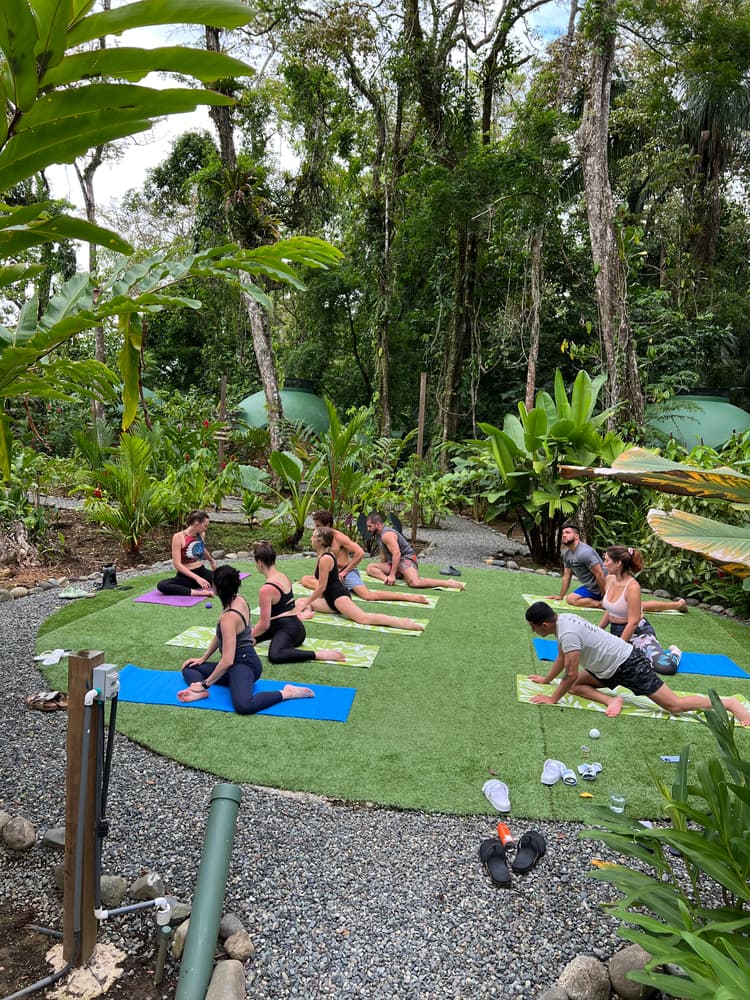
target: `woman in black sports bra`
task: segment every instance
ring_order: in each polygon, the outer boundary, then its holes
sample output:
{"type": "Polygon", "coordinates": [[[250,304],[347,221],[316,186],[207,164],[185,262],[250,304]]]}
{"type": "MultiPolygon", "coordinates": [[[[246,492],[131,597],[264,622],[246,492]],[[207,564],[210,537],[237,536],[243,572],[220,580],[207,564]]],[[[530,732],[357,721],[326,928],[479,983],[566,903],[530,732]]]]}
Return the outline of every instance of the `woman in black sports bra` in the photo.
{"type": "Polygon", "coordinates": [[[209,697],[209,688],[216,684],[229,687],[234,708],[238,714],[253,714],[287,699],[313,697],[313,692],[310,688],[287,684],[279,691],[253,693],[254,685],[261,675],[262,667],[255,650],[251,632],[249,608],[245,599],[238,594],[240,583],[239,571],[230,566],[220,566],[214,574],[214,590],[222,603],[223,611],[216,626],[216,633],[204,655],[199,658],[190,658],[183,663],[182,674],[189,687],[180,691],[176,697],[183,702],[191,702],[209,697]],[[216,649],[222,654],[218,662],[207,662],[216,649]]]}
{"type": "Polygon", "coordinates": [[[303,650],[298,648],[305,641],[306,635],[304,624],[298,616],[290,579],[276,568],[276,552],[269,542],[259,542],[254,547],[253,553],[257,569],[266,579],[259,592],[259,619],[252,629],[252,636],[257,644],[270,639],[268,658],[272,664],[315,660],[344,661],[346,657],[335,649],[303,650]]]}
{"type": "Polygon", "coordinates": [[[297,610],[300,614],[311,612],[337,613],[359,624],[385,626],[421,632],[425,627],[420,623],[408,618],[365,612],[352,600],[347,589],[340,580],[336,560],[331,550],[334,536],[331,528],[320,526],[314,530],[311,539],[312,546],[318,554],[318,558],[314,574],[318,584],[310,596],[302,598],[298,603],[297,610]]]}

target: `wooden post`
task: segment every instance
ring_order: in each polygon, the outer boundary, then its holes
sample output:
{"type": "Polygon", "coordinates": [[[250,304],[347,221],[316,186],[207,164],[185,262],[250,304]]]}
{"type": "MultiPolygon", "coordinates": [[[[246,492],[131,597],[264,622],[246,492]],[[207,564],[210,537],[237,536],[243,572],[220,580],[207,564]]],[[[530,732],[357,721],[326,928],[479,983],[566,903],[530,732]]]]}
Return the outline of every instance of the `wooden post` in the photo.
{"type": "MultiPolygon", "coordinates": [[[[227,374],[221,376],[220,391],[219,418],[223,423],[226,418],[226,400],[227,374]]],[[[218,439],[218,474],[220,475],[222,471],[224,463],[224,449],[225,437],[222,427],[222,432],[218,439]]]]}
{"type": "MultiPolygon", "coordinates": [[[[78,826],[79,797],[81,792],[81,781],[85,710],[84,697],[92,687],[92,669],[104,662],[104,654],[100,651],[80,650],[70,655],[68,669],[68,721],[67,744],[64,885],[63,954],[65,962],[75,958],[75,867],[76,845],[79,834],[78,826]]],[[[92,708],[89,743],[87,753],[88,769],[85,791],[85,807],[83,827],[80,833],[83,839],[81,902],[81,944],[76,964],[85,964],[93,953],[97,936],[97,922],[94,915],[95,885],[94,867],[96,823],[95,802],[96,780],[96,754],[99,720],[98,712],[92,708]]]]}
{"type": "Polygon", "coordinates": [[[417,466],[417,481],[415,487],[414,502],[412,510],[411,527],[411,540],[412,546],[416,541],[417,537],[419,513],[419,487],[421,472],[421,463],[423,456],[425,412],[427,373],[423,371],[420,376],[420,390],[418,420],[418,431],[416,455],[418,459],[417,466]]]}

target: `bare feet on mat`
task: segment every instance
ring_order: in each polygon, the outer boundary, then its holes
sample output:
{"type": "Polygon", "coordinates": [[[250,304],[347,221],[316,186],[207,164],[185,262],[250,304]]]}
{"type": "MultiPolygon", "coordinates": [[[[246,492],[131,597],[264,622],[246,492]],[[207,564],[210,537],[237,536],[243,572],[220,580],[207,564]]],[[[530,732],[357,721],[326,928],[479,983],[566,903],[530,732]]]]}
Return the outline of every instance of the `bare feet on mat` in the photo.
{"type": "Polygon", "coordinates": [[[306,698],[310,698],[314,697],[314,692],[309,688],[290,684],[286,684],[281,690],[282,698],[284,700],[306,698]]]}
{"type": "Polygon", "coordinates": [[[750,713],[740,701],[735,698],[730,698],[725,701],[725,707],[732,711],[737,721],[742,727],[750,727],[750,713]]]}
{"type": "Polygon", "coordinates": [[[341,662],[345,662],[345,658],[344,654],[337,650],[329,649],[322,649],[318,651],[317,650],[315,658],[318,660],[324,660],[341,662]]]}
{"type": "Polygon", "coordinates": [[[179,700],[185,703],[193,702],[204,699],[208,697],[208,693],[205,689],[201,691],[196,691],[189,687],[178,692],[177,697],[179,700]]]}
{"type": "Polygon", "coordinates": [[[620,714],[623,707],[623,697],[615,697],[607,706],[605,710],[605,715],[608,717],[615,717],[620,714]]]}

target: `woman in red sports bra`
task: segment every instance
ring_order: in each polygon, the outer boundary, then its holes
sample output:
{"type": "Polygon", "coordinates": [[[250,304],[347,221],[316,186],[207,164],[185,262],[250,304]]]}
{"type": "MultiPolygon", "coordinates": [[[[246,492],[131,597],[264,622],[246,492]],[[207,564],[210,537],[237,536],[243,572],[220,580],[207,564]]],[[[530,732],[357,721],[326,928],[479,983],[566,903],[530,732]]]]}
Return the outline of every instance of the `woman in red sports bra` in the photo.
{"type": "Polygon", "coordinates": [[[205,534],[209,524],[209,515],[205,510],[195,510],[188,515],[185,530],[176,532],[173,536],[171,548],[173,565],[177,574],[172,578],[157,582],[157,588],[160,593],[170,596],[211,596],[213,592],[213,571],[216,567],[215,561],[205,545],[205,534]],[[206,559],[212,568],[208,570],[204,564],[206,559]]]}

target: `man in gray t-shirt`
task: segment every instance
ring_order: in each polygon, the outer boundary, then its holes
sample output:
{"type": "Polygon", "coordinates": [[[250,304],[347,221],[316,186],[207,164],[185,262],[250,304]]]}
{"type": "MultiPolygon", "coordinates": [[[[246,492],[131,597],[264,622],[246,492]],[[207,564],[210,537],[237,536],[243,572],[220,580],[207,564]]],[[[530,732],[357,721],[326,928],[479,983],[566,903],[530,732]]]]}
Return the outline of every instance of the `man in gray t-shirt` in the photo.
{"type": "MultiPolygon", "coordinates": [[[[574,614],[557,614],[544,601],[537,601],[526,610],[526,619],[535,635],[542,637],[556,637],[558,646],[558,655],[547,675],[530,675],[530,680],[539,684],[549,684],[562,672],[563,676],[552,695],[538,694],[530,700],[536,704],[556,704],[569,692],[605,706],[605,714],[610,717],[618,715],[623,708],[623,696],[605,695],[600,689],[622,686],[637,695],[643,695],[671,714],[712,708],[711,700],[705,695],[676,695],[659,677],[642,651],[634,648],[630,644],[574,614]]],[[[742,726],[750,726],[750,711],[736,698],[721,698],[722,702],[742,726]]]]}
{"type": "Polygon", "coordinates": [[[561,538],[562,544],[563,576],[559,595],[552,595],[547,599],[558,600],[566,598],[568,605],[584,607],[601,607],[601,602],[606,586],[602,559],[592,547],[581,541],[579,528],[572,524],[566,524],[562,530],[561,538]],[[573,575],[582,584],[566,597],[573,575]]]}

